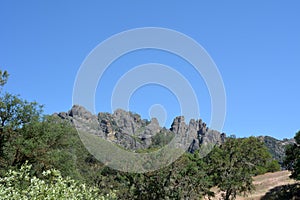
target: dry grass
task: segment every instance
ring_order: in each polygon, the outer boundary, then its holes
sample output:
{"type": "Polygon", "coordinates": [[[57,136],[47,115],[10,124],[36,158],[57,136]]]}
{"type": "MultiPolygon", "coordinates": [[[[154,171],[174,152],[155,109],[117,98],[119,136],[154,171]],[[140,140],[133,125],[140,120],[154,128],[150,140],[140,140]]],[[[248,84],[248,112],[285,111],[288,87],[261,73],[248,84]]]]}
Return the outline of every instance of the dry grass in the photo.
{"type": "MultiPolygon", "coordinates": [[[[269,173],[268,173],[254,177],[254,184],[256,189],[250,194],[246,197],[239,196],[238,195],[237,200],[259,200],[263,197],[269,192],[273,189],[278,187],[279,186],[289,185],[297,183],[297,182],[289,178],[290,174],[290,172],[286,171],[279,171],[281,172],[269,173]]],[[[212,199],[215,200],[221,199],[221,193],[217,193],[218,189],[213,187],[213,191],[216,192],[216,197],[212,199]]]]}

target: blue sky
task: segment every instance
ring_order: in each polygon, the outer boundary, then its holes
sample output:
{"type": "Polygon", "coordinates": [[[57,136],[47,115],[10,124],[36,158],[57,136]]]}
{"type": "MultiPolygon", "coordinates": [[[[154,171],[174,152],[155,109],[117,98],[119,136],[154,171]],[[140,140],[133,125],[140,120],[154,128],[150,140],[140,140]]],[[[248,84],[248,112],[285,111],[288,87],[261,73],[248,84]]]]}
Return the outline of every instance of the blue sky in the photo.
{"type": "MultiPolygon", "coordinates": [[[[188,35],[204,47],[216,64],[223,79],[227,98],[227,113],[223,132],[239,136],[262,135],[269,135],[279,138],[293,137],[296,131],[300,130],[299,104],[300,68],[300,1],[292,1],[200,1],[196,0],[186,1],[128,1],[6,1],[0,1],[0,67],[9,71],[10,79],[5,89],[11,93],[20,94],[23,99],[34,100],[45,105],[45,113],[65,111],[71,109],[73,87],[77,72],[86,56],[101,42],[113,35],[129,29],[144,27],[162,27],[172,29],[188,35]]],[[[140,64],[152,62],[167,64],[185,76],[190,82],[197,94],[200,108],[200,117],[209,124],[211,113],[210,97],[205,83],[185,61],[169,53],[153,50],[144,50],[130,53],[114,62],[105,73],[98,86],[96,96],[96,111],[111,111],[110,100],[112,91],[117,80],[127,71],[140,64]]],[[[178,102],[172,93],[165,88],[154,85],[148,85],[136,91],[130,99],[130,109],[147,118],[151,105],[162,104],[167,112],[166,127],[170,124],[173,118],[180,113],[178,102]]]]}

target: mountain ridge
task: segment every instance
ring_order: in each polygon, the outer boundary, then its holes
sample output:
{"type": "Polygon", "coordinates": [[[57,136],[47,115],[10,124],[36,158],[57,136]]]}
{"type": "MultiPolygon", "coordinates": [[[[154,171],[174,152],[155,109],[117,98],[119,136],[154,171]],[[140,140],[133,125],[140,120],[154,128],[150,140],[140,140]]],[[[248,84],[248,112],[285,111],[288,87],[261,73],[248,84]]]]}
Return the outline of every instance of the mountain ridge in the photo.
{"type": "MultiPolygon", "coordinates": [[[[216,130],[209,129],[207,125],[200,119],[196,120],[192,119],[186,124],[184,116],[179,116],[175,117],[170,128],[160,127],[158,120],[155,117],[150,120],[142,119],[139,114],[119,109],[116,110],[112,113],[104,112],[100,112],[96,115],[94,115],[82,106],[75,105],[67,112],[62,112],[53,114],[63,119],[70,121],[79,130],[89,132],[116,144],[128,150],[134,150],[132,151],[154,148],[159,148],[169,143],[170,140],[177,134],[183,137],[183,138],[193,136],[192,140],[189,145],[188,152],[192,153],[201,148],[201,146],[206,144],[219,145],[223,143],[227,138],[225,133],[222,133],[216,130]]],[[[276,159],[282,166],[284,158],[286,145],[294,143],[294,139],[286,139],[280,140],[270,136],[257,136],[266,146],[274,159],[276,159]]]]}
{"type": "MultiPolygon", "coordinates": [[[[153,147],[163,146],[167,141],[159,141],[159,136],[164,135],[170,139],[175,135],[178,134],[183,138],[189,137],[193,136],[192,141],[189,145],[188,151],[193,152],[200,148],[201,144],[220,144],[224,142],[227,134],[215,130],[209,129],[205,123],[200,119],[196,120],[192,119],[186,124],[184,116],[175,117],[170,128],[160,127],[157,118],[152,118],[151,120],[143,119],[142,120],[139,114],[119,109],[115,110],[113,113],[101,112],[96,115],[94,115],[83,107],[75,104],[68,112],[62,112],[53,114],[63,119],[68,120],[76,126],[77,130],[79,130],[88,132],[110,141],[121,146],[126,149],[133,150],[145,149],[153,147]]],[[[160,139],[164,140],[164,138],[160,139]]]]}

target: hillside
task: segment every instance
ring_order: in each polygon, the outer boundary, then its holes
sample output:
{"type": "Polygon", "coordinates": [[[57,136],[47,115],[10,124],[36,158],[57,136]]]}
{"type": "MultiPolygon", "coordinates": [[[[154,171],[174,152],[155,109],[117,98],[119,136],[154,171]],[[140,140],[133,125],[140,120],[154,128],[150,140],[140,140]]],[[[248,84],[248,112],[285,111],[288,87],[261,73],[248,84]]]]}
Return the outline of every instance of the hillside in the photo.
{"type": "MultiPolygon", "coordinates": [[[[300,183],[293,180],[289,178],[290,172],[286,171],[281,171],[273,173],[268,173],[254,177],[254,181],[255,191],[251,194],[246,197],[240,196],[237,197],[237,200],[275,200],[296,199],[300,199],[300,193],[299,187],[300,189],[300,183]],[[290,194],[289,191],[293,191],[290,194]]],[[[221,193],[216,193],[216,196],[211,200],[217,200],[221,198],[221,193]]],[[[213,191],[218,192],[217,188],[214,188],[213,191]]]]}
{"type": "Polygon", "coordinates": [[[268,136],[259,136],[258,138],[262,141],[264,142],[268,149],[274,159],[278,160],[280,164],[282,164],[285,156],[285,148],[287,145],[295,143],[295,140],[293,139],[287,139],[279,140],[275,138],[268,136]]]}

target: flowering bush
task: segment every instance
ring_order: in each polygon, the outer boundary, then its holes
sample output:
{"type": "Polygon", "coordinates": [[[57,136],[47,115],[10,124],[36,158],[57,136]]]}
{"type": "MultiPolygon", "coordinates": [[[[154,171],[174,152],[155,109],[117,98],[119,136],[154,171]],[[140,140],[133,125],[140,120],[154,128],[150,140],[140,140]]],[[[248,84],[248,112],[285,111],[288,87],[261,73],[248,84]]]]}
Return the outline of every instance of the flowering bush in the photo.
{"type": "Polygon", "coordinates": [[[105,196],[101,195],[99,189],[93,187],[89,187],[84,184],[78,182],[69,178],[63,178],[58,170],[48,170],[43,172],[44,180],[30,175],[31,165],[26,164],[22,166],[20,170],[16,171],[9,170],[6,174],[6,176],[0,179],[0,199],[4,199],[17,200],[21,199],[24,200],[30,199],[31,200],[42,200],[71,199],[91,199],[108,200],[117,199],[115,193],[111,192],[105,196]]]}

